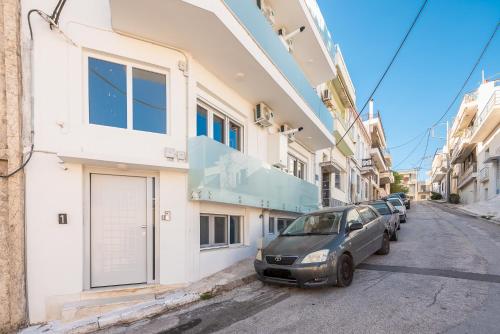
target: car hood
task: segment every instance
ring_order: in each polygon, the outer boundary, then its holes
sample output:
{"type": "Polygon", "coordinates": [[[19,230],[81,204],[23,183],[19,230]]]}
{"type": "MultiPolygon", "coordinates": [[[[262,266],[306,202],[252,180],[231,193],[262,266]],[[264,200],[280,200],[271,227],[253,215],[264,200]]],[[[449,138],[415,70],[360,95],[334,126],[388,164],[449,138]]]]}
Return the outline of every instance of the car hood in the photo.
{"type": "Polygon", "coordinates": [[[395,206],[396,210],[397,209],[402,213],[406,212],[405,211],[405,207],[403,206],[395,206]]]}
{"type": "Polygon", "coordinates": [[[263,255],[279,255],[304,256],[314,251],[326,248],[327,244],[338,237],[337,233],[330,235],[317,235],[295,236],[281,236],[272,241],[263,251],[263,255]]]}
{"type": "Polygon", "coordinates": [[[381,215],[381,220],[384,224],[388,225],[392,216],[393,215],[381,215]]]}

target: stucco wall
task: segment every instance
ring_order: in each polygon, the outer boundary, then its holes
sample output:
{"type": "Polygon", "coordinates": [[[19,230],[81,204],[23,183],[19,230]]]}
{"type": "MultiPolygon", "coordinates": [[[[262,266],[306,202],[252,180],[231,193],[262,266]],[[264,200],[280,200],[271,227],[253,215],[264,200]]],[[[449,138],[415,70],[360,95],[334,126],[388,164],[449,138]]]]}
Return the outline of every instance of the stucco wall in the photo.
{"type": "MultiPolygon", "coordinates": [[[[26,318],[24,255],[24,175],[22,171],[13,176],[6,178],[0,178],[0,303],[0,332],[6,332],[25,324],[26,318]]],[[[0,174],[4,175],[18,167],[22,161],[22,149],[21,82],[21,66],[19,36],[19,2],[15,0],[1,0],[0,5],[0,174]]]]}

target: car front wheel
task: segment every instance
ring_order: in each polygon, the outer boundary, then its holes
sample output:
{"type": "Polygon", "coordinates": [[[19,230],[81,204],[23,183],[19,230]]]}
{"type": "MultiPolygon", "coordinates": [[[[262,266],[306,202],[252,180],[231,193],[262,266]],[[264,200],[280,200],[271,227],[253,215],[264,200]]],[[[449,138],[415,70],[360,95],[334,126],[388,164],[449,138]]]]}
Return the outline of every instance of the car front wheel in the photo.
{"type": "Polygon", "coordinates": [[[352,282],[353,278],[354,267],[352,258],[346,254],[342,254],[338,260],[337,271],[337,287],[345,287],[349,286],[352,282]]]}
{"type": "Polygon", "coordinates": [[[391,241],[397,241],[398,239],[397,230],[399,229],[397,228],[396,227],[392,234],[390,240],[391,241]]]}
{"type": "Polygon", "coordinates": [[[383,236],[382,245],[380,249],[376,252],[376,254],[381,255],[387,255],[390,251],[390,240],[389,236],[387,232],[385,232],[383,236]]]}

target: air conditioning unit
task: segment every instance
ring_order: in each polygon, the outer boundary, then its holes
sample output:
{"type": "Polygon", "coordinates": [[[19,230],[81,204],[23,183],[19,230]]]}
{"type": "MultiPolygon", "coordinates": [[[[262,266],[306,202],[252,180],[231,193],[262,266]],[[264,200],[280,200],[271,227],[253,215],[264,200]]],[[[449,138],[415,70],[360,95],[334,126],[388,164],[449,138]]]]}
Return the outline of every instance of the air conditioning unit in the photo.
{"type": "Polygon", "coordinates": [[[288,152],[288,137],[278,132],[270,135],[268,142],[268,160],[270,164],[274,166],[283,170],[287,168],[288,152]]]}
{"type": "MultiPolygon", "coordinates": [[[[282,133],[292,129],[288,124],[282,124],[280,127],[280,131],[278,132],[282,133]]],[[[293,134],[289,134],[285,135],[288,140],[288,143],[291,143],[295,141],[295,135],[293,134]]]]}
{"type": "Polygon", "coordinates": [[[255,123],[258,124],[263,127],[268,127],[272,125],[273,123],[274,118],[274,114],[272,110],[267,105],[263,103],[260,103],[256,105],[255,110],[255,123]]]}

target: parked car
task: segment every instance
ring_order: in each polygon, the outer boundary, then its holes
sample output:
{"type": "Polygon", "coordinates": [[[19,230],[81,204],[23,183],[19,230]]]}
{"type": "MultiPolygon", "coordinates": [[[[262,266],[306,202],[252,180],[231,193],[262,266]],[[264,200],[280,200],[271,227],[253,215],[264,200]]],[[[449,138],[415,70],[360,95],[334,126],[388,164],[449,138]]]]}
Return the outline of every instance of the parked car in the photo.
{"type": "Polygon", "coordinates": [[[392,241],[398,241],[398,232],[397,232],[400,228],[400,223],[399,212],[390,202],[383,200],[374,201],[367,203],[371,206],[376,209],[376,210],[381,216],[383,221],[386,226],[386,228],[389,232],[391,242],[392,241]]]}
{"type": "Polygon", "coordinates": [[[266,247],[258,251],[254,262],[254,266],[259,279],[265,282],[278,283],[303,287],[325,285],[349,286],[353,278],[354,268],[373,253],[384,255],[390,252],[390,234],[380,215],[372,208],[368,206],[342,206],[314,212],[299,217],[266,247]]]}
{"type": "Polygon", "coordinates": [[[398,192],[396,193],[392,193],[387,197],[390,198],[400,198],[403,202],[407,210],[408,209],[409,211],[410,207],[410,200],[406,195],[404,192],[398,192]]]}
{"type": "Polygon", "coordinates": [[[400,220],[401,223],[405,223],[407,218],[406,212],[406,208],[403,202],[400,198],[394,198],[396,197],[392,198],[388,198],[387,201],[393,205],[399,212],[399,216],[400,220]]]}

